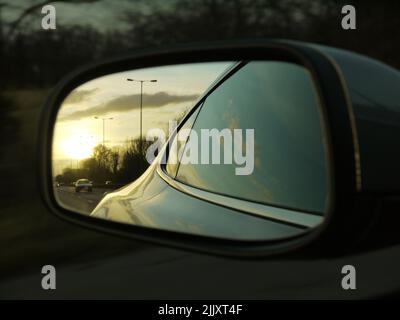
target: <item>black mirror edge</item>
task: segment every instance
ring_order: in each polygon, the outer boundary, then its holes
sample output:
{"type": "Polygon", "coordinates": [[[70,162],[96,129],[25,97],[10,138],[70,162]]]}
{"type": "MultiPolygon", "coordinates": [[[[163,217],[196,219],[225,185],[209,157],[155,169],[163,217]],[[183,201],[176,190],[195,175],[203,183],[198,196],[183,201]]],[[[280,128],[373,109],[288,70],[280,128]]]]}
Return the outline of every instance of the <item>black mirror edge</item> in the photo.
{"type": "Polygon", "coordinates": [[[42,110],[38,146],[38,179],[42,198],[49,209],[58,217],[85,227],[116,235],[197,252],[239,258],[256,258],[277,257],[285,259],[309,259],[344,255],[354,251],[358,243],[370,226],[370,222],[375,218],[375,211],[371,209],[370,200],[360,196],[360,186],[357,181],[357,144],[354,119],[345,83],[339,68],[331,58],[308,44],[299,42],[282,40],[257,39],[220,42],[203,43],[139,50],[134,54],[87,65],[68,75],[53,89],[42,110]],[[328,211],[322,225],[302,235],[281,241],[265,242],[247,242],[230,240],[212,239],[200,236],[182,234],[161,230],[151,229],[91,218],[65,209],[57,204],[52,187],[51,158],[51,146],[54,124],[60,104],[71,90],[83,83],[96,77],[125,70],[129,68],[134,69],[164,65],[212,61],[250,60],[251,59],[274,59],[297,62],[309,68],[318,89],[327,129],[327,142],[331,150],[330,154],[332,189],[328,211]],[[355,234],[349,226],[356,227],[360,232],[355,234]],[[364,215],[360,222],[360,214],[364,215]]]}

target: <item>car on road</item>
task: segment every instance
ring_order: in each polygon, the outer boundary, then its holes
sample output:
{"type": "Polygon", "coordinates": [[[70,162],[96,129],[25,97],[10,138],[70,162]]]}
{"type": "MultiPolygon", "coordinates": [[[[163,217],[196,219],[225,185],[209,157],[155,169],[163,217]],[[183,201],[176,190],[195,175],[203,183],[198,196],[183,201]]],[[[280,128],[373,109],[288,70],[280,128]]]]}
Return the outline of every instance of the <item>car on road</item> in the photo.
{"type": "Polygon", "coordinates": [[[75,192],[79,192],[86,189],[88,192],[92,192],[93,184],[92,182],[87,179],[80,179],[75,182],[75,192]]]}

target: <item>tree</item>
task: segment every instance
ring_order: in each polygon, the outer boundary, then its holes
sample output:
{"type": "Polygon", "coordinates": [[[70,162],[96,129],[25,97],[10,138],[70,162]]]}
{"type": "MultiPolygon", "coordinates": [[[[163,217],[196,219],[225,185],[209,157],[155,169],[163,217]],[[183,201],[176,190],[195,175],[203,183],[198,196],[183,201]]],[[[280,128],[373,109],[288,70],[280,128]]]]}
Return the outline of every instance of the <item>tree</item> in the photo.
{"type": "Polygon", "coordinates": [[[118,172],[118,180],[125,183],[131,182],[138,178],[147,168],[149,165],[145,157],[147,149],[152,143],[144,140],[142,142],[142,149],[141,146],[140,139],[135,139],[133,140],[128,140],[125,147],[122,152],[121,166],[118,172]]]}
{"type": "Polygon", "coordinates": [[[116,149],[112,151],[110,156],[111,160],[111,172],[114,174],[112,175],[116,175],[118,171],[119,165],[120,156],[119,151],[120,150],[116,149]]]}
{"type": "Polygon", "coordinates": [[[132,182],[136,179],[145,171],[149,164],[147,162],[145,156],[147,148],[151,145],[151,142],[143,141],[142,144],[143,149],[141,153],[140,143],[140,139],[127,140],[125,147],[119,149],[117,148],[112,149],[102,144],[97,145],[93,150],[92,156],[81,161],[81,169],[65,168],[62,174],[56,177],[56,181],[59,182],[70,183],[80,178],[88,178],[88,179],[101,184],[108,180],[112,180],[115,184],[132,182]]]}
{"type": "Polygon", "coordinates": [[[106,170],[109,170],[112,166],[112,153],[111,149],[102,144],[99,144],[94,148],[93,153],[93,157],[96,161],[99,168],[106,170]]]}
{"type": "Polygon", "coordinates": [[[98,175],[99,169],[96,161],[92,156],[91,158],[83,159],[85,160],[81,161],[81,167],[87,171],[87,178],[92,181],[98,181],[99,179],[98,175]]]}

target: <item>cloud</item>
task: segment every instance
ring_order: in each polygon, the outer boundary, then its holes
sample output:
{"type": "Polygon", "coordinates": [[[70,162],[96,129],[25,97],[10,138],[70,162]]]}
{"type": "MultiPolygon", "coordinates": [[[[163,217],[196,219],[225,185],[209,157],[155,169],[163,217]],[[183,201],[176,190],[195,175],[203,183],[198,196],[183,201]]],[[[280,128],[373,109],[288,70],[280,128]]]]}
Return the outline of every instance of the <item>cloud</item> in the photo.
{"type": "Polygon", "coordinates": [[[66,99],[64,100],[63,104],[73,104],[81,102],[87,100],[89,96],[93,94],[96,90],[97,92],[97,88],[93,88],[95,89],[87,90],[76,90],[72,91],[72,93],[68,95],[66,99]]]}
{"type": "MultiPolygon", "coordinates": [[[[140,94],[134,94],[130,95],[125,95],[112,99],[105,103],[83,110],[77,111],[67,115],[59,117],[61,121],[66,121],[77,120],[88,117],[100,116],[112,113],[117,113],[128,112],[133,110],[139,108],[140,98],[140,94]]],[[[196,100],[199,96],[199,94],[185,95],[176,95],[163,92],[159,92],[154,94],[143,94],[143,108],[152,108],[159,107],[174,103],[190,102],[196,100]]]]}

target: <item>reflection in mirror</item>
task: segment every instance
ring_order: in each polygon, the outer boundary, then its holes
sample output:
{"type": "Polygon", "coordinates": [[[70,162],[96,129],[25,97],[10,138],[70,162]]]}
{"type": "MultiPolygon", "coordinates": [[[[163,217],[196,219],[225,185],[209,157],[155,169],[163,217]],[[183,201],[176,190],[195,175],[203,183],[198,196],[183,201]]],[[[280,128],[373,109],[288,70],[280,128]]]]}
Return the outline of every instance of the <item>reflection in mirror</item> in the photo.
{"type": "Polygon", "coordinates": [[[169,121],[179,121],[202,93],[233,62],[219,62],[217,63],[179,65],[123,72],[100,77],[84,84],[72,91],[63,102],[58,114],[53,139],[53,170],[55,190],[59,201],[70,209],[89,215],[105,194],[134,181],[142,174],[149,164],[144,155],[151,143],[145,140],[146,134],[152,129],[158,128],[168,136],[169,121]],[[196,73],[196,77],[187,76],[196,73]]]}
{"type": "Polygon", "coordinates": [[[275,240],[297,235],[317,226],[322,222],[329,203],[330,189],[328,153],[318,95],[310,73],[304,67],[290,62],[268,61],[248,62],[218,62],[175,65],[127,71],[99,77],[76,88],[65,98],[60,108],[54,130],[52,156],[53,183],[56,200],[64,208],[93,217],[148,227],[213,237],[244,240],[275,240]]]}

